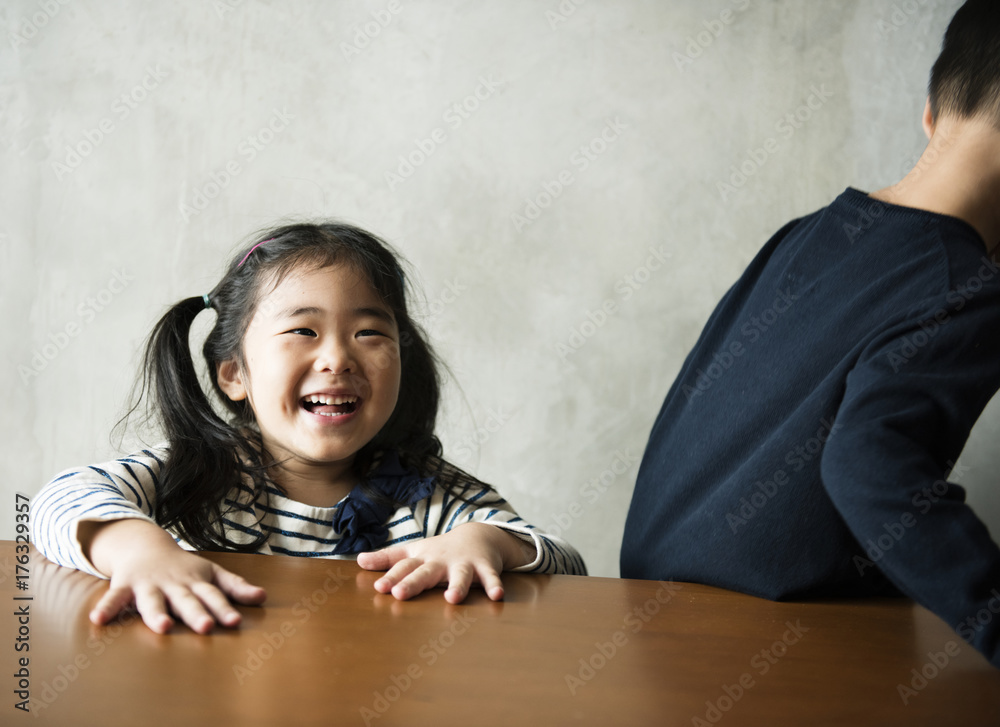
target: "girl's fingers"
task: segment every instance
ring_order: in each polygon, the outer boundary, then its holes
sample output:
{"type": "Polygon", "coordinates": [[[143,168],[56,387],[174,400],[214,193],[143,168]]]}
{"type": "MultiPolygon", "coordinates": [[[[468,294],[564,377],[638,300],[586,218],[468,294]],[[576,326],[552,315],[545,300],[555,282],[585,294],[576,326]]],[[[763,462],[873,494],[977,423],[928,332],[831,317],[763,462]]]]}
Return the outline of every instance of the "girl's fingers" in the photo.
{"type": "Polygon", "coordinates": [[[407,577],[423,563],[417,559],[409,558],[396,562],[384,576],[377,580],[374,585],[377,590],[382,593],[388,593],[393,591],[394,587],[407,577]]]}
{"type": "Polygon", "coordinates": [[[424,563],[410,572],[406,577],[399,581],[391,589],[392,595],[402,601],[417,595],[425,590],[436,587],[445,580],[446,570],[442,564],[434,563],[424,563]]]}
{"type": "Polygon", "coordinates": [[[98,601],[90,612],[89,617],[92,623],[99,625],[107,624],[126,609],[133,601],[133,591],[129,588],[112,587],[98,601]]]}
{"type": "Polygon", "coordinates": [[[90,620],[99,625],[105,625],[133,604],[147,626],[154,632],[163,634],[170,630],[176,618],[198,633],[205,634],[211,631],[216,622],[224,626],[238,626],[242,616],[230,600],[250,605],[262,603],[266,597],[264,589],[251,584],[241,577],[202,558],[177,549],[167,557],[121,569],[112,580],[111,587],[96,603],[90,614],[90,620]]]}
{"type": "Polygon", "coordinates": [[[450,603],[455,604],[461,603],[467,596],[475,574],[475,570],[471,564],[463,562],[455,565],[450,568],[448,574],[448,587],[443,597],[450,603]]]}
{"type": "Polygon", "coordinates": [[[211,630],[216,622],[208,612],[202,602],[192,591],[188,586],[173,586],[165,589],[164,594],[172,612],[179,619],[196,633],[205,634],[211,630]]]}
{"type": "Polygon", "coordinates": [[[162,593],[156,588],[147,588],[134,590],[136,609],[147,626],[156,633],[164,634],[172,627],[174,622],[167,612],[165,599],[162,593]]]}
{"type": "Polygon", "coordinates": [[[501,600],[504,595],[504,591],[500,575],[493,567],[487,566],[481,566],[477,570],[479,581],[490,599],[494,601],[501,600]]]}
{"type": "Polygon", "coordinates": [[[388,570],[397,564],[405,556],[404,551],[392,547],[381,550],[370,552],[359,553],[357,560],[358,565],[367,570],[388,570]]]}
{"type": "Polygon", "coordinates": [[[225,596],[239,603],[246,605],[259,605],[266,600],[266,589],[251,584],[243,578],[219,566],[213,564],[213,581],[225,596]]]}
{"type": "Polygon", "coordinates": [[[449,603],[458,604],[465,600],[473,583],[477,582],[481,583],[489,598],[495,601],[501,600],[505,594],[500,576],[493,564],[483,563],[478,565],[465,561],[448,566],[439,562],[425,562],[415,558],[409,558],[395,564],[387,574],[374,583],[375,589],[382,593],[390,593],[399,600],[406,600],[415,596],[424,591],[446,583],[448,586],[443,596],[449,603]]]}
{"type": "Polygon", "coordinates": [[[191,590],[214,620],[223,626],[232,627],[238,626],[241,621],[242,616],[232,605],[226,595],[215,586],[208,583],[196,583],[192,585],[191,590]]]}

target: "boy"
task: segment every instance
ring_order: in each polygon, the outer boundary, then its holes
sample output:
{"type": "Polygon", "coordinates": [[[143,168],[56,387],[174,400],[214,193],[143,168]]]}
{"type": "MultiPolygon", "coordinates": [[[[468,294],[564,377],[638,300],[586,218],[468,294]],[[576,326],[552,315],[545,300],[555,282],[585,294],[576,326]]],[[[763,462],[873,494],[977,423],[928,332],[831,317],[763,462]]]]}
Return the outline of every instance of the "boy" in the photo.
{"type": "Polygon", "coordinates": [[[940,616],[996,666],[1000,666],[1000,552],[982,523],[964,503],[964,490],[945,481],[981,411],[1000,386],[1000,266],[996,264],[1000,232],[1000,4],[994,0],[968,0],[953,17],[931,75],[930,96],[923,120],[930,142],[920,161],[900,183],[869,195],[850,188],[825,209],[786,225],[772,238],[719,304],[673,385],[651,433],[628,516],[621,556],[622,577],[701,582],[773,599],[904,594],[940,616]]]}

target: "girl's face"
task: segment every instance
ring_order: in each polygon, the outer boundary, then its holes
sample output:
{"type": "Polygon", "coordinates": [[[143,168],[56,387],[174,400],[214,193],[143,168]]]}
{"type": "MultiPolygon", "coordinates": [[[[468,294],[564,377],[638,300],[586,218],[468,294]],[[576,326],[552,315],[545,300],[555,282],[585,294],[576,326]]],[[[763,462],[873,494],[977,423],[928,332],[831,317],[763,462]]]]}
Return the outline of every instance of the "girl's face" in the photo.
{"type": "Polygon", "coordinates": [[[218,365],[219,385],[232,400],[250,399],[269,456],[287,461],[282,468],[319,474],[315,468],[325,468],[333,480],[347,477],[356,452],[377,434],[395,409],[400,383],[399,331],[394,316],[362,274],[345,265],[294,270],[261,299],[243,340],[244,369],[234,360],[218,365]]]}

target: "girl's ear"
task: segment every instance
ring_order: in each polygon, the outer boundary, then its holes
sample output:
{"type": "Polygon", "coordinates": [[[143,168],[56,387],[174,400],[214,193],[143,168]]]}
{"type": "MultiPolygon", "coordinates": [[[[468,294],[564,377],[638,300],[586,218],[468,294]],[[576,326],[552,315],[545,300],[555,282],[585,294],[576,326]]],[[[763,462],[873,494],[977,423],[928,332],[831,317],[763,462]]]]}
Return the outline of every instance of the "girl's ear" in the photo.
{"type": "Polygon", "coordinates": [[[233,401],[240,401],[247,398],[247,388],[244,383],[242,374],[238,362],[234,359],[230,359],[217,364],[217,377],[218,383],[223,392],[233,401]]]}

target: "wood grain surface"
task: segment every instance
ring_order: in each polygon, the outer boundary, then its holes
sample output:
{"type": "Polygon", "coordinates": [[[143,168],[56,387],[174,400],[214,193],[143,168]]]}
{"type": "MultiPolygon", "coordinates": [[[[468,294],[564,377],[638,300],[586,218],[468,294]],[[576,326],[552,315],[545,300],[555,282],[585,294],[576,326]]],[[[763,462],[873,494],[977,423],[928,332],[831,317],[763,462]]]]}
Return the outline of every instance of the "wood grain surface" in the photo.
{"type": "Polygon", "coordinates": [[[505,574],[506,600],[493,604],[478,590],[462,605],[446,604],[439,589],[404,603],[372,590],[377,574],[362,571],[351,561],[210,553],[208,557],[268,589],[265,606],[245,609],[242,627],[201,636],[179,626],[169,635],[152,634],[134,615],[103,628],[90,625],[86,614],[108,582],[54,565],[32,550],[26,590],[18,590],[14,543],[0,543],[0,589],[6,612],[0,619],[3,655],[1,725],[90,725],[674,725],[1000,725],[1000,673],[930,612],[905,600],[777,603],[705,586],[603,578],[505,574]],[[28,670],[29,714],[15,708],[21,668],[28,670]]]}

